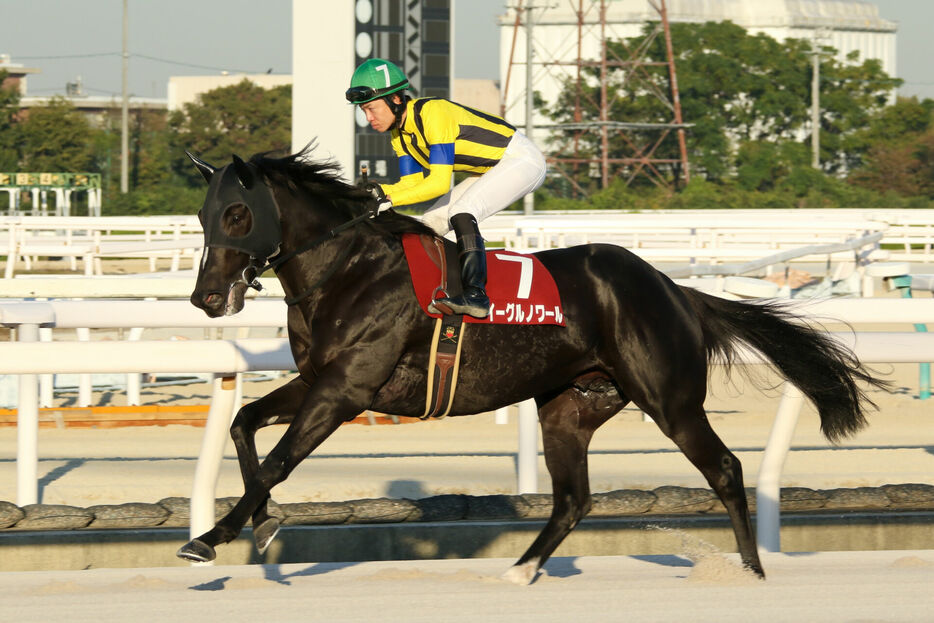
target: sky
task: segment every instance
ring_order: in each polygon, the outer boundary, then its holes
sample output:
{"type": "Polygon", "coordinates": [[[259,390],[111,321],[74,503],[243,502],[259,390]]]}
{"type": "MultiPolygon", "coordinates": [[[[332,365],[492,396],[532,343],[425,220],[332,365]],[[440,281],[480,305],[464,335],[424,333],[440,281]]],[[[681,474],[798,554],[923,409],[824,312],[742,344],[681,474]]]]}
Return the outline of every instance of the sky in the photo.
{"type": "MultiPolygon", "coordinates": [[[[222,71],[291,74],[291,0],[128,0],[129,30],[129,91],[133,96],[165,98],[169,76],[217,74],[222,71]]],[[[0,54],[10,54],[13,62],[42,70],[28,78],[28,95],[46,96],[64,92],[66,83],[81,78],[84,91],[90,95],[107,96],[121,94],[122,0],[0,0],[0,54]]],[[[897,55],[898,76],[906,81],[899,94],[934,98],[934,35],[934,0],[875,0],[883,18],[898,22],[897,55]]],[[[499,79],[497,15],[504,12],[505,0],[455,0],[455,77],[499,79]]],[[[352,0],[305,0],[321,3],[323,11],[334,2],[348,2],[352,0]]]]}

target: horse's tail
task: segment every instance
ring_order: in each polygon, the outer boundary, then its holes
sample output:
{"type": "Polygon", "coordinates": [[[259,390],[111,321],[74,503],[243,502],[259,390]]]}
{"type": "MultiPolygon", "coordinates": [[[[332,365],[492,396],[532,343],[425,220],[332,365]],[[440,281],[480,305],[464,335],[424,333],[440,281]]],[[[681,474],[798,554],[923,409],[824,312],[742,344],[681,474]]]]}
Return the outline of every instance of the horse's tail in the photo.
{"type": "Polygon", "coordinates": [[[822,432],[828,440],[835,442],[856,432],[867,424],[865,411],[868,406],[877,407],[860,387],[861,383],[887,390],[889,384],[875,378],[865,371],[853,352],[833,339],[825,332],[808,325],[778,302],[749,303],[729,300],[710,295],[684,286],[681,290],[686,294],[701,321],[704,342],[709,360],[716,357],[728,364],[734,361],[738,344],[745,344],[757,350],[769,360],[786,379],[800,389],[815,405],[820,415],[822,432]]]}

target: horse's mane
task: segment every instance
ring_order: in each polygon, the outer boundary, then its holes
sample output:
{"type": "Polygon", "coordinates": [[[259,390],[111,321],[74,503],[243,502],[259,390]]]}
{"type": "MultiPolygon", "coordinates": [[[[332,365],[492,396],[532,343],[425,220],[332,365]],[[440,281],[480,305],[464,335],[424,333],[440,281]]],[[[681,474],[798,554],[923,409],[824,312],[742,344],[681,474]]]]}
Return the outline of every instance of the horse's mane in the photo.
{"type": "MultiPolygon", "coordinates": [[[[317,161],[309,157],[314,148],[312,143],[299,152],[282,157],[273,157],[271,152],[258,153],[250,158],[250,162],[256,166],[271,180],[284,184],[294,192],[302,191],[317,200],[316,204],[327,204],[345,220],[349,220],[362,214],[371,209],[374,199],[369,192],[343,181],[340,177],[341,166],[333,160],[317,161]]],[[[436,235],[434,231],[415,218],[391,211],[364,222],[381,231],[390,234],[410,233],[436,235]]]]}

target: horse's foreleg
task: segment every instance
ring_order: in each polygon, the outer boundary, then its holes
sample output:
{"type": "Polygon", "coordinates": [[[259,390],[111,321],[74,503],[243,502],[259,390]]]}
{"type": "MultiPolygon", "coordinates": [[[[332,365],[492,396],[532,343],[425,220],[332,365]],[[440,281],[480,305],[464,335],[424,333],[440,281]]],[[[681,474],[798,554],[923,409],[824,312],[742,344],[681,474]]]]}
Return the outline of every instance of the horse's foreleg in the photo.
{"type": "MultiPolygon", "coordinates": [[[[253,480],[260,466],[255,443],[255,434],[258,429],[274,424],[289,424],[299,409],[309,387],[300,377],[296,377],[286,384],[240,409],[233,421],[230,432],[236,451],[245,490],[253,480]]],[[[279,520],[268,514],[268,498],[257,507],[252,516],[253,536],[258,552],[263,555],[279,530],[279,520]]]]}
{"type": "Polygon", "coordinates": [[[678,413],[679,417],[668,417],[664,420],[657,420],[663,432],[675,442],[689,460],[698,468],[724,505],[729,515],[743,565],[761,578],[766,577],[759,558],[744,488],[741,464],[737,457],[729,451],[711,427],[702,406],[692,411],[678,413]]]}
{"type": "Polygon", "coordinates": [[[229,513],[219,521],[211,530],[186,544],[176,553],[180,558],[196,561],[207,561],[215,559],[215,545],[229,542],[237,537],[248,519],[268,499],[270,490],[277,484],[283,481],[302,460],[340,426],[342,422],[355,416],[361,410],[347,408],[336,402],[317,401],[310,391],[304,401],[300,412],[295,417],[282,437],[268,454],[246,487],[245,493],[229,513]]]}
{"type": "Polygon", "coordinates": [[[593,432],[615,414],[625,403],[614,389],[602,392],[584,391],[577,388],[570,388],[544,404],[539,409],[545,461],[552,480],[553,508],[548,522],[531,546],[502,577],[518,584],[530,584],[548,558],[590,509],[591,503],[587,459],[587,451],[593,432]]]}

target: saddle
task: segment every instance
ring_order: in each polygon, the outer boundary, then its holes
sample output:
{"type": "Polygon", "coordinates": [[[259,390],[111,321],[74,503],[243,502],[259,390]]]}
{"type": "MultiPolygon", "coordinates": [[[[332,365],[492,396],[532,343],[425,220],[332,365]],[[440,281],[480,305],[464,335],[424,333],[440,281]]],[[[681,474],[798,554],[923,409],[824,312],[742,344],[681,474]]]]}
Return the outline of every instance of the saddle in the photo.
{"type": "Polygon", "coordinates": [[[423,311],[436,320],[429,357],[426,409],[421,419],[444,417],[449,413],[456,388],[463,336],[467,323],[504,324],[548,324],[564,326],[564,318],[558,293],[554,280],[538,259],[533,256],[504,251],[487,251],[488,280],[487,293],[491,300],[491,311],[489,317],[480,319],[462,315],[444,315],[429,310],[430,303],[437,298],[461,294],[460,270],[456,246],[437,236],[405,234],[402,238],[416,296],[423,311]]]}
{"type": "MultiPolygon", "coordinates": [[[[495,249],[486,251],[488,280],[486,290],[491,302],[491,312],[487,318],[463,317],[467,324],[480,324],[565,325],[559,292],[552,276],[536,256],[495,249]]],[[[454,296],[461,293],[460,272],[456,246],[440,237],[415,234],[403,234],[402,240],[416,296],[424,312],[437,319],[443,315],[429,310],[429,305],[434,299],[445,295],[454,296]]]]}

